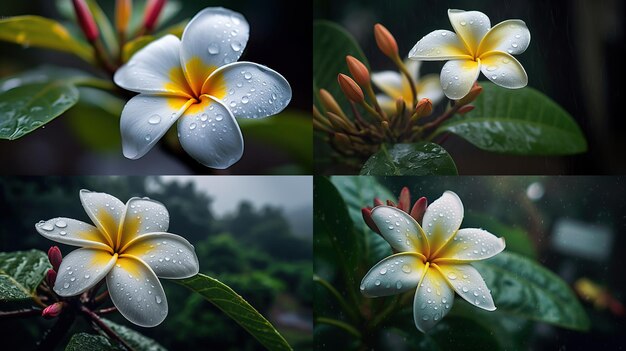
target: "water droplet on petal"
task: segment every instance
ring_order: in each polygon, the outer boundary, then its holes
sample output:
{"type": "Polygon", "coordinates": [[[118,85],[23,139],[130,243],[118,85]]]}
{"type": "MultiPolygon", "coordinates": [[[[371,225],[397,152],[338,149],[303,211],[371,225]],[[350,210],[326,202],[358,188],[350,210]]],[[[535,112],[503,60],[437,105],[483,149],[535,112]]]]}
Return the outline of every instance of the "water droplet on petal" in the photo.
{"type": "Polygon", "coordinates": [[[68,233],[65,231],[61,231],[60,230],[59,235],[64,236],[68,233]]]}
{"type": "Polygon", "coordinates": [[[462,21],[460,22],[461,26],[466,26],[467,24],[467,22],[466,21],[462,21]]]}
{"type": "Polygon", "coordinates": [[[155,114],[151,116],[150,116],[148,120],[149,124],[154,125],[160,123],[161,119],[160,115],[156,114],[155,114]]]}
{"type": "Polygon", "coordinates": [[[69,288],[69,285],[71,285],[67,282],[65,282],[63,286],[65,289],[69,288]]]}
{"type": "Polygon", "coordinates": [[[219,46],[215,43],[211,43],[210,45],[209,43],[208,50],[209,54],[214,55],[218,54],[220,50],[219,51],[219,46]]]}
{"type": "Polygon", "coordinates": [[[402,267],[402,271],[407,274],[411,272],[411,267],[409,265],[405,264],[402,267]]]}
{"type": "Polygon", "coordinates": [[[247,104],[249,101],[249,100],[248,96],[243,96],[241,99],[241,100],[243,104],[247,104]]]}
{"type": "Polygon", "coordinates": [[[380,286],[381,283],[380,280],[376,280],[375,283],[376,286],[380,286]]]}
{"type": "Polygon", "coordinates": [[[241,43],[237,41],[233,41],[231,44],[231,48],[236,52],[240,51],[242,48],[242,47],[241,43]]]}
{"type": "Polygon", "coordinates": [[[223,120],[223,116],[222,114],[218,114],[217,116],[216,114],[215,120],[217,121],[221,121],[223,120]]]}
{"type": "Polygon", "coordinates": [[[51,231],[55,228],[50,224],[47,223],[43,225],[40,227],[44,230],[49,231],[51,231]]]}
{"type": "Polygon", "coordinates": [[[457,277],[458,276],[454,273],[450,273],[449,272],[448,277],[451,280],[455,280],[457,277]]]}
{"type": "Polygon", "coordinates": [[[245,72],[244,74],[244,78],[248,80],[252,78],[252,74],[249,72],[245,72]]]}
{"type": "Polygon", "coordinates": [[[67,223],[65,221],[61,220],[60,220],[56,222],[55,225],[60,228],[64,228],[67,227],[67,223]]]}
{"type": "Polygon", "coordinates": [[[383,268],[380,270],[380,274],[382,275],[385,275],[387,272],[387,268],[383,268]]]}
{"type": "Polygon", "coordinates": [[[191,123],[189,127],[190,130],[194,130],[197,126],[197,124],[195,123],[191,123]]]}

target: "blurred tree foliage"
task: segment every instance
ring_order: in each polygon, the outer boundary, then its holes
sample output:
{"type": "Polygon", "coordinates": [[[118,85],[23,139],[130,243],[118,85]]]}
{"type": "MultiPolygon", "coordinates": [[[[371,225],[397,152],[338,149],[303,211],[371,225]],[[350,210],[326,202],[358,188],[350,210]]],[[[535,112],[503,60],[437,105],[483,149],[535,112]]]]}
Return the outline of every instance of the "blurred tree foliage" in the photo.
{"type": "MultiPolygon", "coordinates": [[[[170,214],[170,232],[182,235],[195,245],[200,264],[200,271],[228,284],[270,320],[296,349],[310,349],[312,344],[311,310],[312,306],[312,247],[309,229],[294,228],[286,219],[282,209],[268,206],[258,209],[248,202],[242,202],[236,211],[218,219],[212,213],[213,199],[196,189],[193,183],[164,182],[156,177],[0,177],[0,252],[34,248],[46,250],[53,244],[36,233],[34,226],[39,220],[61,216],[90,222],[79,201],[78,192],[81,188],[110,193],[123,201],[134,196],[147,196],[165,204],[170,214]]],[[[140,330],[143,334],[156,340],[169,349],[204,349],[211,344],[211,349],[228,350],[254,350],[263,348],[241,328],[209,303],[176,284],[163,280],[169,304],[169,315],[163,324],[155,328],[140,330]]],[[[33,346],[51,322],[35,317],[17,324],[13,321],[0,321],[0,329],[11,324],[12,333],[4,345],[11,349],[13,344],[24,347],[23,340],[31,340],[33,346]]],[[[138,328],[119,318],[111,318],[129,327],[138,328]]],[[[75,331],[84,330],[85,323],[78,323],[75,331]]],[[[60,247],[65,254],[71,251],[72,247],[60,247]]]]}

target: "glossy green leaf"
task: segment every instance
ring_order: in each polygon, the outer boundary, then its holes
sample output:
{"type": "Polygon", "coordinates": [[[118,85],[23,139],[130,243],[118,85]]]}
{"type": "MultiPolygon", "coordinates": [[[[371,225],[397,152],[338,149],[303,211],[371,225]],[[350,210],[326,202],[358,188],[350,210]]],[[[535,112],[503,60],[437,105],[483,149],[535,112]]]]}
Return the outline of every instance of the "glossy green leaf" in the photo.
{"type": "Polygon", "coordinates": [[[589,326],[589,319],[572,290],[560,277],[533,261],[518,254],[503,252],[488,260],[475,262],[473,264],[480,272],[491,291],[498,312],[509,314],[524,318],[551,324],[575,330],[587,330],[589,326]]]}
{"type": "Polygon", "coordinates": [[[313,83],[315,88],[314,95],[318,94],[317,89],[326,89],[333,95],[344,111],[351,111],[349,103],[341,91],[337,81],[337,77],[339,73],[349,73],[345,59],[346,55],[351,55],[358,59],[367,66],[369,66],[367,59],[359,46],[353,36],[340,26],[330,21],[319,20],[314,22],[313,27],[313,83]]]}
{"type": "Polygon", "coordinates": [[[456,165],[446,150],[437,144],[426,142],[420,142],[412,144],[404,144],[382,145],[379,151],[370,157],[366,162],[360,172],[361,175],[375,175],[379,176],[396,175],[411,175],[415,176],[430,175],[457,175],[456,165]]]}
{"type": "Polygon", "coordinates": [[[450,132],[460,136],[481,149],[494,152],[524,155],[564,155],[580,153],[587,150],[587,144],[585,138],[580,129],[569,113],[544,94],[530,87],[517,90],[504,89],[491,83],[481,83],[484,91],[474,103],[476,109],[462,116],[455,116],[439,128],[434,135],[450,132]]]}
{"type": "Polygon", "coordinates": [[[91,63],[95,62],[93,51],[91,47],[85,43],[79,41],[72,37],[64,26],[53,20],[37,16],[17,16],[0,20],[0,40],[6,41],[19,44],[25,47],[39,47],[72,53],[91,63]]]}
{"type": "Polygon", "coordinates": [[[73,106],[78,101],[79,93],[77,89],[71,81],[65,80],[52,80],[52,81],[22,85],[4,92],[0,93],[0,117],[0,139],[4,139],[15,140],[29,133],[51,121],[73,106]]]}
{"type": "MultiPolygon", "coordinates": [[[[165,348],[154,340],[145,336],[138,332],[130,328],[118,324],[106,319],[102,318],[102,321],[126,342],[132,348],[137,351],[167,351],[165,348]]],[[[110,340],[108,341],[112,344],[116,343],[110,340]]]]}
{"type": "Polygon", "coordinates": [[[44,277],[47,271],[51,266],[48,260],[46,253],[38,250],[6,252],[0,253],[0,305],[14,307],[29,307],[34,303],[33,299],[36,289],[39,285],[44,277]]]}
{"type": "Polygon", "coordinates": [[[65,348],[65,351],[102,351],[119,350],[119,348],[113,346],[106,337],[99,335],[95,335],[81,332],[73,335],[68,343],[65,348]]]}
{"type": "Polygon", "coordinates": [[[378,198],[383,201],[390,200],[396,202],[397,198],[387,189],[378,182],[375,177],[355,176],[335,176],[330,179],[344,200],[355,229],[358,234],[357,238],[363,240],[362,246],[368,269],[374,264],[392,253],[390,245],[378,234],[374,232],[367,226],[362,217],[361,210],[364,207],[373,207],[373,202],[374,198],[378,198]]]}
{"type": "Polygon", "coordinates": [[[299,112],[292,110],[287,110],[275,116],[261,119],[238,119],[238,122],[245,138],[252,138],[274,146],[281,150],[288,153],[297,160],[301,166],[309,171],[312,167],[313,158],[312,143],[312,122],[310,114],[299,112]]]}
{"type": "Polygon", "coordinates": [[[220,309],[247,331],[263,345],[269,350],[293,350],[280,333],[253,307],[245,300],[228,286],[217,280],[203,274],[197,274],[196,276],[186,279],[176,281],[176,282],[197,293],[220,309]]]}

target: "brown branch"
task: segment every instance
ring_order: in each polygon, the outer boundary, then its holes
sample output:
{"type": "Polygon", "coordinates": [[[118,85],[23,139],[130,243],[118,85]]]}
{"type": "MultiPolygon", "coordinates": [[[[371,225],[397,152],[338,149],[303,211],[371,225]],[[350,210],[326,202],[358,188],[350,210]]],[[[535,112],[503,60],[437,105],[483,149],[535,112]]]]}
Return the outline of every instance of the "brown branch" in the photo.
{"type": "Polygon", "coordinates": [[[122,345],[126,350],[130,351],[134,351],[134,349],[114,331],[108,326],[102,320],[98,315],[86,307],[81,305],[81,310],[88,320],[94,324],[101,330],[111,339],[122,345]]]}

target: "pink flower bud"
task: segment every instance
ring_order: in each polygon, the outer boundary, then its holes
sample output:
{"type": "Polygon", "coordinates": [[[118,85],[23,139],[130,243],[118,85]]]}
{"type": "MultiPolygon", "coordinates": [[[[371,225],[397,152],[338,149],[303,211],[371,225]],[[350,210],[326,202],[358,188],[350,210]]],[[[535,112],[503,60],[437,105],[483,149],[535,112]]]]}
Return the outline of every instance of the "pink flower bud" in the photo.
{"type": "Polygon", "coordinates": [[[373,220],[371,215],[372,209],[368,207],[366,208],[362,208],[361,210],[363,218],[365,222],[368,226],[370,229],[379,234],[380,234],[380,231],[373,220]]]}
{"type": "Polygon", "coordinates": [[[149,31],[152,31],[156,25],[159,16],[166,2],[165,0],[148,0],[144,16],[144,28],[149,31]]]}
{"type": "Polygon", "coordinates": [[[420,197],[415,203],[410,213],[411,217],[413,217],[417,222],[421,224],[424,215],[428,205],[428,201],[426,197],[420,197]]]}
{"type": "Polygon", "coordinates": [[[80,26],[82,29],[88,41],[92,42],[96,40],[99,36],[99,31],[92,14],[88,6],[84,0],[72,0],[77,18],[80,26]]]}
{"type": "Polygon", "coordinates": [[[362,103],[364,100],[364,95],[362,90],[356,82],[351,78],[344,74],[338,74],[338,82],[342,91],[347,98],[352,101],[356,103],[362,103]]]}
{"type": "Polygon", "coordinates": [[[410,192],[408,188],[407,187],[403,187],[400,194],[397,208],[407,213],[409,211],[410,203],[410,192]]]}
{"type": "Polygon", "coordinates": [[[62,302],[57,302],[45,308],[42,312],[42,317],[49,319],[57,317],[62,311],[64,307],[65,304],[62,302]]]}
{"type": "Polygon", "coordinates": [[[56,246],[52,246],[48,251],[48,259],[52,266],[55,271],[58,271],[62,261],[62,255],[60,249],[56,246]]]}
{"type": "Polygon", "coordinates": [[[385,204],[378,198],[374,198],[374,205],[375,207],[377,206],[381,206],[385,204]]]}
{"type": "Polygon", "coordinates": [[[50,288],[52,288],[54,287],[57,276],[57,272],[53,269],[49,269],[46,274],[46,276],[45,278],[47,283],[50,288]]]}

